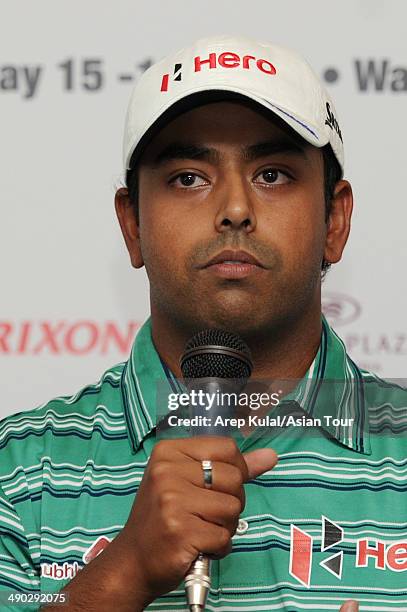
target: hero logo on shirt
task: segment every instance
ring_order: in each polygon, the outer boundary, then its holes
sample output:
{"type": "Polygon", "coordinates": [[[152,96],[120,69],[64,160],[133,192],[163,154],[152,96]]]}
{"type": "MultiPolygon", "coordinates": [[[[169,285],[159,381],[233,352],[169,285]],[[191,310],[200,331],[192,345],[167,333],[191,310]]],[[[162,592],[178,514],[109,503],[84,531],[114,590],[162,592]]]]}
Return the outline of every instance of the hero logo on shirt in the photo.
{"type": "MultiPolygon", "coordinates": [[[[356,541],[357,546],[356,550],[355,567],[361,568],[368,567],[370,562],[375,569],[385,570],[386,568],[394,572],[407,571],[407,541],[396,542],[389,545],[385,542],[370,538],[364,538],[356,541]]],[[[289,573],[300,583],[309,588],[311,583],[312,560],[314,537],[293,524],[291,525],[289,573]]],[[[325,552],[343,541],[344,530],[337,524],[322,515],[322,531],[321,552],[325,552]]],[[[342,576],[343,558],[343,550],[333,554],[320,562],[320,566],[340,580],[342,576]]]]}
{"type": "MultiPolygon", "coordinates": [[[[231,68],[241,67],[244,69],[251,69],[254,67],[260,71],[268,75],[276,75],[276,69],[274,65],[266,59],[258,58],[252,55],[245,55],[241,57],[239,54],[232,52],[225,52],[218,54],[211,52],[208,57],[202,58],[199,56],[194,57],[194,73],[199,72],[204,69],[231,68]]],[[[177,62],[174,66],[172,80],[178,82],[182,80],[182,64],[177,62]]],[[[169,87],[170,74],[168,73],[162,76],[160,92],[167,92],[169,87]]]]}
{"type": "MultiPolygon", "coordinates": [[[[290,560],[289,573],[306,587],[310,587],[313,545],[314,538],[291,523],[290,560]]],[[[325,552],[342,541],[343,537],[343,529],[322,515],[322,535],[321,552],[325,552]]],[[[339,553],[335,553],[324,560],[319,564],[324,568],[338,578],[341,579],[342,573],[343,553],[341,550],[339,553]]]]}

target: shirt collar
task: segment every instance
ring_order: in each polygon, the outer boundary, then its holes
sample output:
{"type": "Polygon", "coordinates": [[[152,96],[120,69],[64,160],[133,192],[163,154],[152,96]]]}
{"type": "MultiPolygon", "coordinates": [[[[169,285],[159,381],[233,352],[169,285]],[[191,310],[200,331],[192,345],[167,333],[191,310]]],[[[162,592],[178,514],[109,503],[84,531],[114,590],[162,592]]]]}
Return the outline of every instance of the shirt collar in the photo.
{"type": "Polygon", "coordinates": [[[296,401],[299,405],[310,417],[320,419],[322,428],[339,442],[347,447],[364,454],[371,454],[371,450],[368,421],[368,408],[365,397],[365,391],[362,372],[349,356],[346,351],[344,343],[330,326],[324,317],[322,317],[322,330],[320,346],[316,356],[308,371],[292,393],[284,398],[296,401]],[[333,424],[333,419],[338,419],[339,425],[333,424]],[[332,416],[328,424],[325,416],[332,416]]]}
{"type": "MultiPolygon", "coordinates": [[[[358,452],[371,454],[368,426],[368,413],[364,395],[364,389],[361,371],[347,354],[344,344],[322,316],[322,330],[320,346],[316,356],[307,373],[290,395],[310,417],[320,418],[324,429],[340,443],[358,452]],[[339,419],[354,419],[353,426],[326,424],[324,416],[328,414],[339,419]]],[[[121,382],[121,388],[125,418],[132,451],[136,452],[143,441],[155,428],[157,415],[156,411],[157,391],[160,384],[160,396],[164,387],[168,386],[168,393],[177,392],[180,388],[172,373],[161,359],[153,343],[151,331],[151,319],[149,318],[140,329],[133,344],[130,356],[124,367],[121,382]]]]}

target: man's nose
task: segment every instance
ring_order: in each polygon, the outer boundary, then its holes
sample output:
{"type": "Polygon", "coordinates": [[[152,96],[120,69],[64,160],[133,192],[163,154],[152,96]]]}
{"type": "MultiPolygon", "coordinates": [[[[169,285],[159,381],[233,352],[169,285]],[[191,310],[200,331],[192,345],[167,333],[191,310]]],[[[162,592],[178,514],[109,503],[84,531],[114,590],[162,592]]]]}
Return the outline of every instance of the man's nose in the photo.
{"type": "Polygon", "coordinates": [[[215,221],[217,231],[222,232],[241,229],[248,233],[253,231],[256,226],[256,218],[253,203],[253,195],[250,191],[250,187],[242,176],[236,172],[224,179],[217,195],[218,201],[218,208],[215,221]]]}

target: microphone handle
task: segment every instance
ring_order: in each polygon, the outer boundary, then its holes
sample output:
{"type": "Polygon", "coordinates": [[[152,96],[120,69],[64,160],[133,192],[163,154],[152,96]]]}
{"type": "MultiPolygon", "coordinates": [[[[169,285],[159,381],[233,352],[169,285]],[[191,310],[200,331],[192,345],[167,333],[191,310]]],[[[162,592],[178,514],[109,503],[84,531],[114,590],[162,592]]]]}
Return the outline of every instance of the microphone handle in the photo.
{"type": "Polygon", "coordinates": [[[192,565],[191,569],[185,578],[185,589],[190,612],[200,612],[205,610],[206,602],[211,584],[210,569],[211,561],[207,555],[200,553],[192,565]]]}

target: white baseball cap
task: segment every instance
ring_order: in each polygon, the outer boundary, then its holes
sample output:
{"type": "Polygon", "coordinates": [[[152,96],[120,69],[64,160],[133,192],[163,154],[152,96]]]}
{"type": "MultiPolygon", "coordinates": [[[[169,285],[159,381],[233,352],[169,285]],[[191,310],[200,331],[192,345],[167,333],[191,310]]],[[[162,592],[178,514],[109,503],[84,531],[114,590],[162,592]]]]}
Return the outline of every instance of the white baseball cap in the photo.
{"type": "Polygon", "coordinates": [[[143,74],[135,86],[130,99],[125,124],[123,150],[125,172],[130,169],[130,161],[140,153],[156,131],[172,118],[199,102],[205,94],[225,98],[231,95],[247,98],[272,111],[308,142],[317,147],[323,147],[329,142],[343,172],[344,160],[342,135],[333,102],[321,82],[307,62],[295,52],[289,49],[269,43],[259,43],[243,37],[219,36],[199,40],[190,47],[183,49],[153,65],[143,74]]]}

